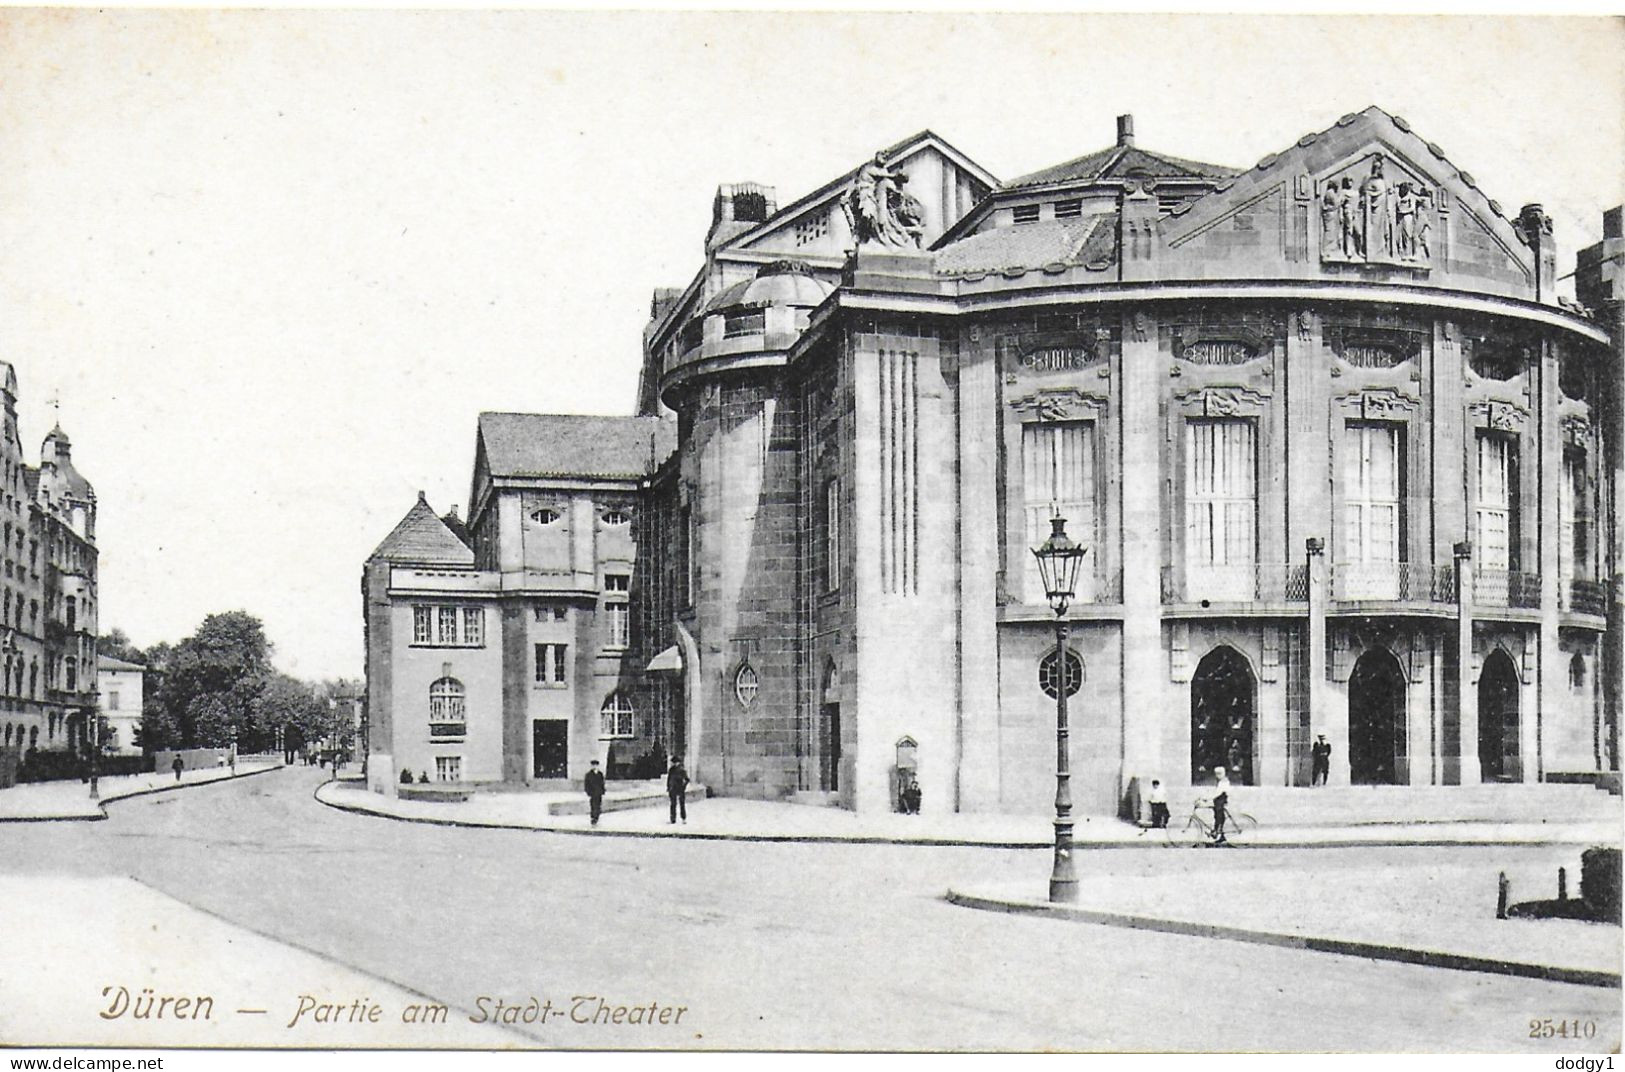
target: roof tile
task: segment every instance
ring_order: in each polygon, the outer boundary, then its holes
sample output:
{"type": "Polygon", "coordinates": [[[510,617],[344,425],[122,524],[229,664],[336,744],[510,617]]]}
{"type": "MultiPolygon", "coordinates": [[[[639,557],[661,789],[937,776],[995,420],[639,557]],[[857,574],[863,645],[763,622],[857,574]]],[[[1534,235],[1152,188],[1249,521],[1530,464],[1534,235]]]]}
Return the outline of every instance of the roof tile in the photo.
{"type": "Polygon", "coordinates": [[[473,552],[445,524],[428,504],[421,491],[418,500],[391,532],[368,558],[415,564],[472,567],[474,560],[473,552]]]}
{"type": "Polygon", "coordinates": [[[492,477],[519,477],[636,478],[650,474],[675,448],[675,429],[671,423],[656,417],[620,417],[486,412],[479,417],[479,433],[492,477]]]}

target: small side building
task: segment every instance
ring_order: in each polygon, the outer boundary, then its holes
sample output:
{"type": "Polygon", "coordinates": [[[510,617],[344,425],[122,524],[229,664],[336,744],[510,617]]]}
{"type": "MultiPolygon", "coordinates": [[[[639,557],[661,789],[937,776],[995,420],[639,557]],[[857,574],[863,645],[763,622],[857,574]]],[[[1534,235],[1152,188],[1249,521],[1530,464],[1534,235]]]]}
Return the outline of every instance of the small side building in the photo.
{"type": "Polygon", "coordinates": [[[643,670],[649,656],[632,641],[640,506],[654,469],[671,451],[676,429],[659,418],[485,413],[479,421],[467,527],[452,513],[437,515],[423,495],[367,561],[363,571],[367,689],[367,781],[374,791],[393,794],[403,782],[559,786],[579,783],[594,759],[613,777],[650,777],[662,771],[671,743],[662,736],[643,670]]]}
{"type": "Polygon", "coordinates": [[[147,667],[108,656],[100,656],[97,662],[98,707],[105,724],[105,753],[116,755],[140,755],[142,751],[141,731],[144,706],[144,678],[147,667]]]}

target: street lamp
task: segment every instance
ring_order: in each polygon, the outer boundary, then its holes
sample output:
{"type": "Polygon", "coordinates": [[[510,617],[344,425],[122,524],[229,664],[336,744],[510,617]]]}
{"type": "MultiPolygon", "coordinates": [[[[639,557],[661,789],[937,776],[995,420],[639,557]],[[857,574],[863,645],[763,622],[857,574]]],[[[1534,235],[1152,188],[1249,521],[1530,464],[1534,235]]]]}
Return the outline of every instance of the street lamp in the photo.
{"type": "Polygon", "coordinates": [[[1056,616],[1056,687],[1057,751],[1055,841],[1053,866],[1049,887],[1049,901],[1055,903],[1073,903],[1077,901],[1078,889],[1072,857],[1072,831],[1069,752],[1068,701],[1070,670],[1067,648],[1069,629],[1065,614],[1073,597],[1082,559],[1088,550],[1067,537],[1065,533],[1066,518],[1052,517],[1052,532],[1040,547],[1033,549],[1048,602],[1056,616]]]}

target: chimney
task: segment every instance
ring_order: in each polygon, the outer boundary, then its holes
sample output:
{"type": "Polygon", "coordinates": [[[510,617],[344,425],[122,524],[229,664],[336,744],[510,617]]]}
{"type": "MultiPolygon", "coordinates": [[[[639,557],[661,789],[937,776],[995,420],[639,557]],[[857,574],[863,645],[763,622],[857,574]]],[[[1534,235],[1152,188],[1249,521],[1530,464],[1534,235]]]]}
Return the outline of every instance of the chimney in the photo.
{"type": "Polygon", "coordinates": [[[757,223],[764,221],[777,210],[774,188],[749,182],[719,185],[713,203],[713,222],[705,244],[708,252],[757,223]]]}
{"type": "Polygon", "coordinates": [[[1134,128],[1133,117],[1130,113],[1117,116],[1117,133],[1116,144],[1121,147],[1132,147],[1134,143],[1134,128]]]}

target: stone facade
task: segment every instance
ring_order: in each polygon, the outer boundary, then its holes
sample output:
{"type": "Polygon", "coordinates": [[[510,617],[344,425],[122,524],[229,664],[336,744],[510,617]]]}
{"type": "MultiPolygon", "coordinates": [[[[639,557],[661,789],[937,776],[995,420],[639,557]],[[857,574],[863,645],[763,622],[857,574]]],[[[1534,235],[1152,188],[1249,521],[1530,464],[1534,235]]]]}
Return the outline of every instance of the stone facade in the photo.
{"type": "Polygon", "coordinates": [[[0,536],[3,576],[0,580],[0,720],[4,723],[2,747],[19,750],[60,751],[84,747],[88,719],[97,709],[96,637],[98,612],[95,491],[73,464],[69,436],[57,425],[43,440],[38,467],[25,463],[17,423],[18,382],[12,367],[0,361],[0,400],[3,404],[4,434],[0,439],[0,536]]]}
{"type": "Polygon", "coordinates": [[[655,459],[669,452],[669,428],[657,419],[485,414],[480,420],[472,503],[466,525],[454,514],[438,518],[422,497],[364,566],[362,583],[366,633],[368,782],[377,792],[397,792],[404,774],[414,782],[535,785],[579,782],[592,759],[603,763],[612,778],[656,774],[665,757],[652,680],[630,670],[639,524],[655,459]]]}
{"type": "MultiPolygon", "coordinates": [[[[642,747],[686,754],[695,779],[722,793],[892,809],[900,778],[917,774],[927,810],[1044,811],[1053,793],[1055,688],[1071,686],[1073,792],[1083,812],[1134,814],[1149,778],[1176,788],[1203,783],[1223,764],[1238,785],[1307,786],[1317,737],[1331,744],[1329,783],[1431,785],[1535,780],[1618,768],[1621,349],[1618,210],[1601,245],[1582,254],[1575,303],[1558,298],[1550,221],[1536,204],[1513,219],[1400,118],[1368,108],[1241,172],[1141,150],[1126,116],[1111,147],[1004,184],[928,131],[782,208],[771,190],[749,184],[720,187],[704,264],[688,287],[654,294],[635,418],[675,425],[675,443],[622,486],[638,502],[631,635],[614,673],[638,703],[642,747]],[[1031,554],[1058,513],[1088,551],[1062,654],[1031,554]]],[[[493,598],[507,599],[509,571],[497,562],[529,545],[523,525],[485,523],[480,568],[500,574],[493,598]]]]}

